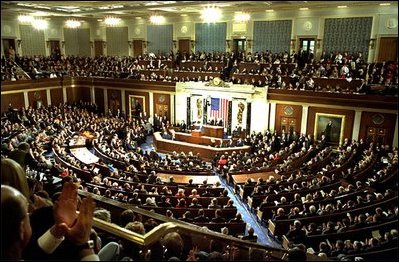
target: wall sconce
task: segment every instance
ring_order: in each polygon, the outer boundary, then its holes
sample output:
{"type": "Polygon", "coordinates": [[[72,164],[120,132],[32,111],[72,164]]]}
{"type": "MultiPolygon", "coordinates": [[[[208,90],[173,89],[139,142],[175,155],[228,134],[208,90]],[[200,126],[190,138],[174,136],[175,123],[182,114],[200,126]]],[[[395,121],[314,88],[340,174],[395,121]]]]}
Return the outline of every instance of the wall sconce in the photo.
{"type": "Polygon", "coordinates": [[[46,45],[48,49],[50,45],[50,41],[46,41],[46,45]]]}
{"type": "Polygon", "coordinates": [[[177,48],[177,41],[175,40],[173,40],[173,44],[174,48],[177,48]]]}
{"type": "Polygon", "coordinates": [[[105,41],[103,41],[103,48],[106,48],[107,45],[105,41]]]}
{"type": "Polygon", "coordinates": [[[252,41],[254,40],[249,39],[247,40],[248,44],[248,48],[251,48],[252,46],[252,41]]]}
{"type": "Polygon", "coordinates": [[[133,42],[134,41],[128,41],[128,44],[130,48],[132,48],[133,42]]]}
{"type": "Polygon", "coordinates": [[[376,39],[372,39],[374,38],[370,39],[369,46],[370,49],[374,49],[375,47],[375,43],[376,39]]]}
{"type": "Polygon", "coordinates": [[[17,44],[19,48],[21,45],[22,40],[18,39],[20,40],[17,40],[17,44]]]}
{"type": "Polygon", "coordinates": [[[146,48],[147,48],[147,47],[149,43],[149,41],[143,41],[143,47],[146,48]]]}
{"type": "Polygon", "coordinates": [[[321,45],[322,39],[317,39],[316,42],[316,48],[319,49],[321,48],[321,45]]]}
{"type": "Polygon", "coordinates": [[[295,49],[296,40],[295,39],[291,39],[290,43],[291,45],[291,49],[295,49]]]}
{"type": "Polygon", "coordinates": [[[195,46],[195,41],[194,40],[190,40],[191,46],[191,48],[194,48],[195,46]]]}
{"type": "Polygon", "coordinates": [[[62,48],[66,47],[65,46],[65,41],[61,41],[62,48]]]}
{"type": "Polygon", "coordinates": [[[94,42],[92,41],[90,41],[90,47],[93,48],[94,48],[94,42]]]}

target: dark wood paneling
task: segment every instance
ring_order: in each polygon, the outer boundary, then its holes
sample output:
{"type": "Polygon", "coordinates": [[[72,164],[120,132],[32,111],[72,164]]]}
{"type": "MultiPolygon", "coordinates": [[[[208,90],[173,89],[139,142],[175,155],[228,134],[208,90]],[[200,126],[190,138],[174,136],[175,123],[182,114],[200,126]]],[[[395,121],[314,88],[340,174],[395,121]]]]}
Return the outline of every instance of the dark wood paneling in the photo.
{"type": "Polygon", "coordinates": [[[302,110],[302,106],[298,105],[278,104],[276,106],[276,115],[275,128],[279,133],[281,130],[281,117],[294,118],[296,122],[295,132],[296,131],[299,135],[301,130],[302,110]],[[285,113],[285,109],[287,106],[292,107],[293,111],[291,115],[285,113]]]}
{"type": "Polygon", "coordinates": [[[191,50],[190,45],[191,45],[190,43],[190,39],[179,39],[178,46],[179,52],[183,54],[184,53],[190,53],[191,50]]]}
{"type": "Polygon", "coordinates": [[[154,93],[154,99],[153,103],[154,107],[154,114],[156,113],[159,115],[164,116],[166,112],[167,119],[170,120],[170,95],[168,94],[164,94],[154,93]]]}
{"type": "Polygon", "coordinates": [[[367,133],[367,128],[371,127],[380,128],[384,128],[386,132],[386,144],[391,145],[392,145],[395,128],[396,120],[397,116],[394,114],[381,113],[369,112],[362,112],[360,129],[359,134],[359,139],[361,138],[366,139],[367,133]],[[379,114],[383,116],[384,121],[380,124],[375,124],[373,121],[373,116],[377,115],[378,114],[379,114]]]}
{"type": "Polygon", "coordinates": [[[145,106],[144,110],[148,116],[150,111],[149,102],[149,93],[143,92],[130,91],[126,91],[125,94],[126,111],[127,117],[129,114],[128,115],[129,105],[129,97],[130,95],[137,96],[144,96],[145,102],[145,106]]]}
{"type": "Polygon", "coordinates": [[[58,88],[56,89],[52,89],[50,90],[51,100],[52,105],[57,105],[57,106],[61,103],[63,103],[63,92],[62,88],[58,88]]]}
{"type": "Polygon", "coordinates": [[[19,109],[23,107],[24,107],[24,97],[22,92],[20,93],[6,94],[2,94],[1,97],[1,112],[4,112],[8,110],[8,107],[10,103],[13,108],[17,108],[19,109]]]}
{"type": "Polygon", "coordinates": [[[40,91],[36,91],[28,92],[28,93],[29,106],[33,106],[31,107],[36,108],[37,104],[36,105],[37,101],[41,101],[43,106],[47,106],[47,97],[46,90],[38,90],[40,91]]]}
{"type": "Polygon", "coordinates": [[[66,88],[67,94],[67,100],[69,103],[73,103],[78,102],[81,100],[82,100],[81,88],[79,86],[79,88],[75,86],[76,87],[68,87],[66,88]]]}
{"type": "Polygon", "coordinates": [[[103,48],[104,44],[104,41],[100,41],[96,40],[98,41],[94,41],[95,52],[95,56],[102,56],[103,54],[104,46],[103,48]]]}
{"type": "Polygon", "coordinates": [[[308,111],[307,130],[307,134],[311,134],[312,135],[314,134],[315,120],[316,113],[336,114],[337,115],[345,115],[345,123],[344,127],[343,138],[352,138],[353,126],[354,120],[354,116],[355,112],[351,110],[346,110],[330,108],[310,107],[309,107],[308,111]]]}
{"type": "Polygon", "coordinates": [[[345,106],[354,106],[370,108],[385,109],[397,110],[398,108],[397,97],[393,96],[365,95],[347,94],[335,93],[321,92],[305,91],[289,90],[269,89],[267,94],[268,100],[287,101],[297,102],[304,103],[312,103],[332,105],[345,106]]]}
{"type": "Polygon", "coordinates": [[[133,40],[133,56],[143,55],[143,40],[133,40]]]}
{"type": "Polygon", "coordinates": [[[107,89],[108,103],[108,108],[111,109],[112,112],[116,113],[118,108],[120,110],[122,109],[121,98],[121,91],[119,90],[111,89],[107,89]]]}
{"type": "Polygon", "coordinates": [[[95,88],[95,102],[97,105],[100,112],[104,113],[105,106],[104,101],[104,90],[100,88],[95,88]]]}
{"type": "Polygon", "coordinates": [[[381,37],[380,40],[378,55],[378,62],[389,61],[397,61],[397,48],[398,38],[396,37],[381,37]]]}
{"type": "Polygon", "coordinates": [[[81,100],[85,102],[91,102],[90,89],[91,88],[85,87],[79,87],[81,96],[80,95],[80,100],[81,100]]]}

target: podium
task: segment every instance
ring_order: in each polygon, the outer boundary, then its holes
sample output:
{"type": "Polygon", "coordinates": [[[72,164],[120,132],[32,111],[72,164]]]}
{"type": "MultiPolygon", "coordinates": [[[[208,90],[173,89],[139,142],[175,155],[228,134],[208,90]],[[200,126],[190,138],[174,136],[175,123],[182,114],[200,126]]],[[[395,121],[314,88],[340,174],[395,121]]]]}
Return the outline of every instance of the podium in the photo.
{"type": "Polygon", "coordinates": [[[192,136],[195,137],[201,137],[201,130],[192,130],[191,133],[192,136]]]}
{"type": "Polygon", "coordinates": [[[218,138],[223,139],[224,128],[220,126],[218,126],[204,125],[204,135],[206,136],[218,138]]]}

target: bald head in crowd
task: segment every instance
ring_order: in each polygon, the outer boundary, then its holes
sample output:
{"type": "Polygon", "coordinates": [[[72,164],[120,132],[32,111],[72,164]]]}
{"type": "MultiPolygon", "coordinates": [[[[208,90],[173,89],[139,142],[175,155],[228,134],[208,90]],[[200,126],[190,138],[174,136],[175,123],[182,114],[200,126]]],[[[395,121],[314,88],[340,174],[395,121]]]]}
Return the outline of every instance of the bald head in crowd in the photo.
{"type": "Polygon", "coordinates": [[[25,196],[18,190],[10,186],[2,185],[1,190],[1,240],[1,260],[22,260],[22,252],[27,245],[32,235],[32,229],[31,229],[28,211],[28,202],[25,196]]]}

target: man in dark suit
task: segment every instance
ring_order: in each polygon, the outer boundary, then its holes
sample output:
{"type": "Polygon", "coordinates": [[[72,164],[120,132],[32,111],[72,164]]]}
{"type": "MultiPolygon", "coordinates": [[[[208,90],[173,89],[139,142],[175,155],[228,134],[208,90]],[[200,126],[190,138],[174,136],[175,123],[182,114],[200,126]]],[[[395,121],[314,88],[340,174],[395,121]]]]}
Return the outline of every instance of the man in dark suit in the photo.
{"type": "Polygon", "coordinates": [[[209,222],[209,218],[205,216],[204,210],[203,209],[199,209],[198,212],[198,216],[194,218],[194,220],[192,221],[199,223],[209,222]]]}
{"type": "Polygon", "coordinates": [[[222,210],[220,209],[216,209],[215,213],[215,217],[213,218],[212,218],[211,222],[216,223],[222,223],[226,222],[225,218],[222,215],[222,210]]]}
{"type": "Polygon", "coordinates": [[[19,163],[24,170],[25,170],[27,166],[28,166],[34,169],[38,167],[38,161],[36,161],[33,157],[30,152],[30,146],[27,142],[23,142],[19,144],[18,148],[14,150],[10,153],[9,157],[19,163]]]}

